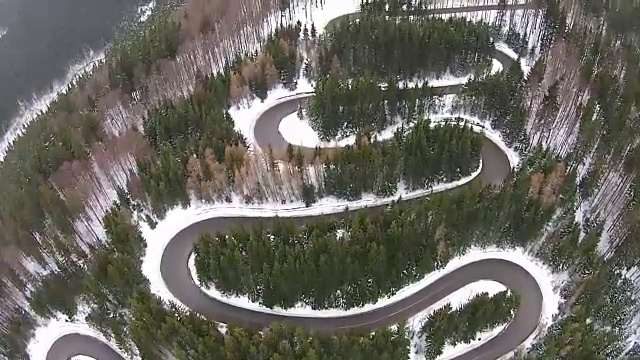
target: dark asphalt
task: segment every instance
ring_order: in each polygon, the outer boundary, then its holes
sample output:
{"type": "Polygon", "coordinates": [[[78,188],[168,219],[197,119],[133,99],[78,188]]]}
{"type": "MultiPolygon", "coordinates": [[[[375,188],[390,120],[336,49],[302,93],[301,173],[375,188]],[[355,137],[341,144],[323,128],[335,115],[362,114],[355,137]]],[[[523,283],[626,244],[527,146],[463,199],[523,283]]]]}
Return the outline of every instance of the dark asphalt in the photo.
{"type": "MultiPolygon", "coordinates": [[[[334,317],[321,317],[288,316],[265,313],[238,307],[219,301],[206,295],[192,279],[187,263],[194,244],[200,234],[207,232],[225,231],[238,225],[249,227],[262,223],[268,225],[274,219],[256,218],[218,217],[197,222],[180,231],[168,244],[162,256],[160,270],[168,289],[186,306],[213,321],[262,328],[274,321],[281,321],[329,334],[348,331],[371,331],[381,327],[392,325],[404,320],[431,306],[453,292],[471,283],[481,280],[493,280],[501,283],[520,296],[520,306],[511,323],[497,336],[480,346],[457,356],[452,360],[494,360],[518,347],[537,328],[542,309],[542,293],[534,277],[518,264],[506,260],[496,259],[481,260],[462,267],[440,278],[427,287],[409,297],[387,306],[360,314],[334,317]]],[[[101,360],[124,360],[117,352],[99,340],[86,335],[70,334],[58,339],[49,350],[46,360],[66,360],[76,355],[86,355],[101,360]]],[[[298,100],[294,99],[269,109],[256,123],[254,132],[259,146],[263,148],[271,144],[274,149],[284,149],[287,144],[278,131],[278,125],[283,117],[296,111],[298,100]]],[[[501,184],[509,174],[510,166],[506,155],[491,141],[485,138],[484,146],[482,151],[483,165],[479,178],[483,183],[501,184]]],[[[437,13],[445,13],[496,10],[496,6],[475,6],[453,9],[443,9],[437,13]]],[[[506,55],[497,51],[495,56],[505,67],[513,65],[513,61],[506,55]]],[[[447,86],[440,89],[443,93],[455,93],[461,86],[447,86]]],[[[290,219],[301,225],[312,217],[295,217],[290,219]]],[[[514,6],[518,8],[533,7],[527,4],[514,6]]],[[[374,212],[382,207],[368,209],[374,212]]],[[[353,13],[345,16],[355,17],[353,13]]]]}
{"type": "Polygon", "coordinates": [[[47,355],[47,360],[66,360],[76,356],[82,355],[92,357],[98,360],[125,360],[116,350],[109,345],[94,337],[75,333],[71,333],[58,338],[51,347],[47,355]]]}

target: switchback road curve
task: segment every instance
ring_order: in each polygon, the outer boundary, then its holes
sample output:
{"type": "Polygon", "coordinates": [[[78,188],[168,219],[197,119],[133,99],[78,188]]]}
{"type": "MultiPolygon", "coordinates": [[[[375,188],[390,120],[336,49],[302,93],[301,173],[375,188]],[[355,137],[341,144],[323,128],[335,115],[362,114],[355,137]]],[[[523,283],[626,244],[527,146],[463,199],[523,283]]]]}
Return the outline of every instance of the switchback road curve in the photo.
{"type": "MultiPolygon", "coordinates": [[[[534,277],[518,264],[503,259],[487,259],[471,263],[445,275],[413,295],[389,305],[366,312],[352,315],[322,318],[271,314],[235,306],[210,297],[193,281],[187,262],[198,236],[204,232],[225,231],[238,225],[247,226],[269,223],[273,219],[237,217],[216,217],[192,224],[175,235],[166,247],[161,260],[160,271],[168,288],[184,305],[213,321],[256,327],[264,327],[275,321],[282,321],[325,333],[332,333],[348,331],[370,331],[402,321],[431,306],[448,295],[469,284],[481,280],[498,281],[520,296],[520,305],[511,323],[497,336],[481,345],[454,358],[453,360],[493,360],[513,350],[528,338],[537,328],[542,310],[542,293],[534,277]]],[[[47,360],[66,360],[78,355],[84,355],[100,360],[126,360],[109,345],[92,336],[74,333],[62,336],[56,340],[47,353],[47,360]]],[[[288,144],[277,129],[282,118],[296,111],[299,99],[292,99],[268,109],[256,122],[254,130],[256,141],[260,147],[266,148],[270,144],[275,149],[284,149],[288,144]]],[[[503,183],[510,171],[510,165],[506,155],[490,140],[485,138],[482,154],[483,167],[478,177],[484,183],[503,183]]],[[[428,14],[444,14],[505,9],[495,5],[430,10],[428,14]]],[[[495,57],[506,68],[515,62],[502,52],[496,51],[495,57]]],[[[454,93],[460,89],[460,84],[438,88],[443,94],[454,93]]],[[[536,7],[531,3],[506,6],[507,9],[523,9],[536,7]]],[[[332,20],[327,26],[334,26],[337,21],[345,17],[352,19],[359,17],[356,12],[332,20]]],[[[292,217],[291,220],[301,225],[312,217],[292,217]]]]}

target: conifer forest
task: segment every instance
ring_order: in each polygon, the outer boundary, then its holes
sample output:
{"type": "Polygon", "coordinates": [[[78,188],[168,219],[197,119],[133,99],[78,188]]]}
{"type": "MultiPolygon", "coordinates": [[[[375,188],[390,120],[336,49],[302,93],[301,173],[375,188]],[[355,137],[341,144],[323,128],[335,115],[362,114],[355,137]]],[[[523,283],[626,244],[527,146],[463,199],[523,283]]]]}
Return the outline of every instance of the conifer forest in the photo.
{"type": "Polygon", "coordinates": [[[100,360],[268,360],[446,360],[640,360],[640,33],[640,2],[636,0],[353,0],[265,0],[184,0],[158,5],[147,19],[120,30],[99,65],[75,79],[9,146],[0,167],[0,358],[11,360],[67,360],[81,354],[100,360]],[[503,291],[482,288],[458,301],[452,295],[487,280],[501,284],[503,291]],[[517,252],[528,262],[495,254],[517,252]],[[494,254],[467,260],[479,253],[494,254]]]}

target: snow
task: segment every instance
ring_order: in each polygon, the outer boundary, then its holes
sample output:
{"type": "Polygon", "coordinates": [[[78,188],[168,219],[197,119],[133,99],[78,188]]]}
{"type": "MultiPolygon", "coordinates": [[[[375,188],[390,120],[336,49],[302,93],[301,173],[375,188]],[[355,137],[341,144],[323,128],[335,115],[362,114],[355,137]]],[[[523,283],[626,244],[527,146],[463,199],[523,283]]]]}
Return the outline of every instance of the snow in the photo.
{"type": "MultiPolygon", "coordinates": [[[[68,334],[76,333],[93,337],[107,344],[123,356],[123,358],[128,358],[123,351],[116,346],[98,331],[90,326],[85,319],[89,312],[88,306],[84,305],[79,307],[78,314],[74,320],[70,321],[63,314],[59,313],[52,319],[42,320],[40,322],[27,346],[27,352],[32,360],[46,360],[48,352],[52,345],[61,337],[68,334]]],[[[81,360],[79,359],[93,359],[92,357],[82,356],[76,356],[71,359],[81,360]]]]}
{"type": "MultiPolygon", "coordinates": [[[[350,136],[332,144],[330,143],[323,142],[318,138],[318,134],[314,131],[306,118],[304,119],[299,118],[298,113],[293,113],[283,118],[278,127],[278,130],[282,136],[288,143],[300,146],[313,148],[317,146],[330,147],[328,146],[336,145],[341,147],[355,143],[355,136],[350,136]]],[[[393,131],[388,131],[386,130],[376,135],[378,140],[384,140],[393,136],[393,131]]],[[[390,127],[387,129],[391,129],[394,127],[390,127]]]]}
{"type": "Polygon", "coordinates": [[[8,31],[8,29],[0,27],[0,39],[5,36],[8,31]]]}
{"type": "Polygon", "coordinates": [[[148,19],[156,5],[156,2],[157,1],[153,0],[151,1],[145,5],[138,7],[137,12],[139,21],[142,22],[146,21],[148,19]]]}
{"type": "Polygon", "coordinates": [[[520,58],[518,54],[505,43],[503,42],[497,42],[495,45],[498,50],[499,50],[514,60],[519,62],[525,77],[528,75],[532,68],[531,61],[524,59],[520,58]]]}
{"type": "Polygon", "coordinates": [[[494,59],[492,59],[492,68],[490,74],[492,75],[502,71],[503,70],[503,66],[502,65],[498,60],[494,59]]]}
{"type": "Polygon", "coordinates": [[[318,34],[322,34],[327,24],[333,19],[340,16],[359,11],[360,0],[325,0],[322,8],[311,7],[310,9],[303,5],[302,11],[296,12],[291,23],[301,22],[304,27],[305,23],[310,29],[312,23],[313,23],[318,34]]]}

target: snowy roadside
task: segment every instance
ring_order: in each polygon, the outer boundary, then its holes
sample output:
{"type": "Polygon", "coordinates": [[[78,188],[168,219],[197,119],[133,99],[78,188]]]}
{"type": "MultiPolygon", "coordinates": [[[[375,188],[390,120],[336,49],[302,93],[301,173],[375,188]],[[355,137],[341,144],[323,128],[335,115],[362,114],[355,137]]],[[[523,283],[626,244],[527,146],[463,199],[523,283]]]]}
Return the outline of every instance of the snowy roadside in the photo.
{"type": "MultiPolygon", "coordinates": [[[[76,333],[92,337],[103,342],[121,354],[125,354],[125,352],[108,339],[102,334],[87,323],[86,318],[90,310],[86,305],[81,305],[75,318],[70,320],[60,313],[54,318],[41,322],[35,331],[32,338],[27,347],[27,351],[31,360],[43,360],[47,359],[47,354],[52,345],[60,338],[66,335],[76,333]]],[[[94,359],[90,357],[77,355],[70,360],[77,360],[94,359]]]]}

